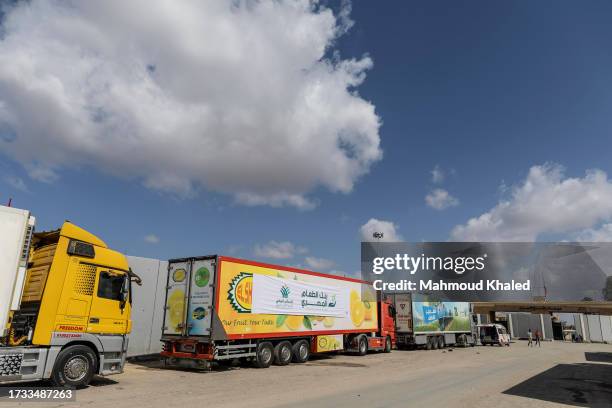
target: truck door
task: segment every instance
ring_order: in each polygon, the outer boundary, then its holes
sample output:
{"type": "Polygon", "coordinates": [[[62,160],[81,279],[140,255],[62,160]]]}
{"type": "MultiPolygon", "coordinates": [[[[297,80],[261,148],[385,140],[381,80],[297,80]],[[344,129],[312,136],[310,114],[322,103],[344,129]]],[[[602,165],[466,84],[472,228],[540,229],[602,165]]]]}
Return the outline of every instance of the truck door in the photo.
{"type": "Polygon", "coordinates": [[[205,259],[203,260],[194,260],[191,265],[190,284],[187,317],[187,335],[200,336],[209,336],[211,333],[211,314],[213,307],[213,297],[215,277],[215,264],[214,259],[205,259]]]}
{"type": "Polygon", "coordinates": [[[87,331],[91,333],[123,334],[127,333],[128,325],[128,321],[130,314],[130,305],[128,297],[129,289],[129,276],[124,272],[105,267],[97,267],[96,280],[91,305],[88,322],[87,331]]]}
{"type": "Polygon", "coordinates": [[[411,294],[396,294],[395,297],[396,321],[396,327],[398,332],[412,332],[412,311],[411,294]]]}
{"type": "Polygon", "coordinates": [[[165,313],[163,331],[163,335],[179,335],[183,334],[185,327],[185,310],[190,270],[190,262],[177,262],[169,264],[168,271],[168,275],[166,291],[166,298],[165,313]]]}

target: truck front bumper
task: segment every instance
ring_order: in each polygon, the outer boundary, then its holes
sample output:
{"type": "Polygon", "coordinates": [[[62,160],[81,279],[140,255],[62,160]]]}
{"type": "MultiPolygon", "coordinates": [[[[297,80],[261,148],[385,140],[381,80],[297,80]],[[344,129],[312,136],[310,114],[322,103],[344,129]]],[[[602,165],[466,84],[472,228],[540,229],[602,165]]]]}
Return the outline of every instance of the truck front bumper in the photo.
{"type": "Polygon", "coordinates": [[[49,353],[49,348],[12,347],[11,347],[0,347],[0,383],[21,382],[38,380],[44,378],[45,367],[49,353]]]}

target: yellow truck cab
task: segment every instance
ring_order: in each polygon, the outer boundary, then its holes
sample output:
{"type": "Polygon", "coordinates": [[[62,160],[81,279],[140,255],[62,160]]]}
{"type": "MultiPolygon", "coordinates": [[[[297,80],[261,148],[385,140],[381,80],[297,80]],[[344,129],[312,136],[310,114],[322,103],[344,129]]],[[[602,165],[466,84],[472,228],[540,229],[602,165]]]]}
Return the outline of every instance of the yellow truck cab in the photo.
{"type": "Polygon", "coordinates": [[[51,379],[55,385],[80,387],[88,384],[94,374],[108,375],[122,372],[125,360],[129,333],[131,327],[130,270],[125,256],[108,248],[101,239],[69,222],[65,222],[59,230],[35,233],[25,243],[22,254],[27,260],[24,276],[15,279],[13,296],[20,300],[8,312],[6,327],[0,334],[0,383],[51,379]]]}

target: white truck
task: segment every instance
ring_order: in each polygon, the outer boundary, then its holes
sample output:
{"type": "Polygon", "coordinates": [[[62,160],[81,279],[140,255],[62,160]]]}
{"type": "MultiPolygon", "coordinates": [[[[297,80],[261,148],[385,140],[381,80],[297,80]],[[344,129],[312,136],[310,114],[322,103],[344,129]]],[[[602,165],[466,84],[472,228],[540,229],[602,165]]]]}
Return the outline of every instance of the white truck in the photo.
{"type": "Polygon", "coordinates": [[[7,325],[10,312],[18,310],[25,280],[30,244],[36,219],[27,211],[10,207],[0,206],[0,252],[0,278],[2,282],[0,286],[0,337],[6,337],[8,333],[7,325]]]}
{"type": "Polygon", "coordinates": [[[387,299],[391,298],[396,310],[396,343],[398,348],[403,349],[424,348],[428,350],[443,348],[447,346],[473,346],[477,343],[476,328],[469,302],[436,301],[417,293],[397,293],[395,294],[387,294],[387,299]]]}

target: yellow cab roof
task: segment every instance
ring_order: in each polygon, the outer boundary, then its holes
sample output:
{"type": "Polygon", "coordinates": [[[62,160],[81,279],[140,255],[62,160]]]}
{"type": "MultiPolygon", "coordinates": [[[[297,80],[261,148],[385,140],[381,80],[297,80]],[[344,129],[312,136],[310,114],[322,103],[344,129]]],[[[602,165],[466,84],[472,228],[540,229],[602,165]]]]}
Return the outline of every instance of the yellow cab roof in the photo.
{"type": "Polygon", "coordinates": [[[62,226],[60,231],[60,235],[69,238],[89,243],[99,247],[108,248],[105,242],[96,236],[85,230],[66,220],[62,226]]]}

